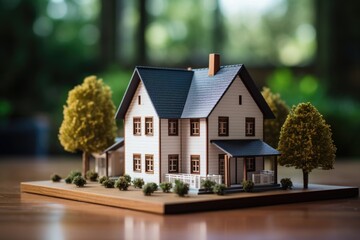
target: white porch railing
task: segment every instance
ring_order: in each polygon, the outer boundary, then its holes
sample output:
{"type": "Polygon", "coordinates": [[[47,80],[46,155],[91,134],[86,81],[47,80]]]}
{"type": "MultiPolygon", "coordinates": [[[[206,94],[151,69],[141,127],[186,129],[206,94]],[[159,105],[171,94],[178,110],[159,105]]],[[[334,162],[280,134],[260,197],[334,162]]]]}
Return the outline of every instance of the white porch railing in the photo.
{"type": "Polygon", "coordinates": [[[211,175],[203,176],[192,174],[184,174],[181,173],[177,174],[165,174],[165,180],[168,182],[175,183],[175,180],[179,180],[184,182],[188,184],[191,189],[200,189],[201,187],[201,180],[209,179],[216,182],[216,183],[221,184],[222,182],[222,176],[220,175],[211,175]]]}
{"type": "Polygon", "coordinates": [[[252,180],[254,183],[255,184],[270,184],[274,183],[274,171],[268,170],[263,170],[258,173],[252,174],[252,180]]]}

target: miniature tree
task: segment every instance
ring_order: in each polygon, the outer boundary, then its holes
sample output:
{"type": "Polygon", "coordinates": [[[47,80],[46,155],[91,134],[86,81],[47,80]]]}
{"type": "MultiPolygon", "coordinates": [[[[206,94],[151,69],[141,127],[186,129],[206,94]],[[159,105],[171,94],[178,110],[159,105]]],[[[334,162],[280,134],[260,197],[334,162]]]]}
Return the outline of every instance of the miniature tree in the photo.
{"type": "Polygon", "coordinates": [[[83,176],[89,169],[89,157],[91,153],[98,153],[102,151],[112,144],[113,144],[116,134],[116,127],[114,117],[115,111],[115,107],[111,99],[111,91],[109,87],[105,85],[101,79],[97,79],[95,75],[85,78],[83,84],[77,86],[69,92],[68,98],[63,112],[64,118],[59,131],[59,139],[61,144],[65,150],[70,152],[83,151],[83,176]]]}
{"type": "Polygon", "coordinates": [[[289,108],[285,102],[281,99],[279,94],[273,94],[269,88],[264,87],[261,93],[272,111],[274,114],[276,118],[274,119],[268,119],[264,120],[264,139],[266,143],[267,143],[274,148],[277,148],[279,140],[281,128],[284,123],[289,112],[289,108]]]}
{"type": "Polygon", "coordinates": [[[308,175],[313,169],[318,168],[325,170],[333,169],[333,165],[335,160],[335,156],[336,148],[333,143],[331,130],[329,125],[327,125],[321,114],[317,110],[311,103],[301,103],[295,107],[293,107],[290,112],[281,130],[280,139],[278,148],[282,155],[279,158],[279,164],[288,167],[293,166],[297,169],[302,169],[303,175],[303,185],[304,189],[308,188],[308,175]]]}

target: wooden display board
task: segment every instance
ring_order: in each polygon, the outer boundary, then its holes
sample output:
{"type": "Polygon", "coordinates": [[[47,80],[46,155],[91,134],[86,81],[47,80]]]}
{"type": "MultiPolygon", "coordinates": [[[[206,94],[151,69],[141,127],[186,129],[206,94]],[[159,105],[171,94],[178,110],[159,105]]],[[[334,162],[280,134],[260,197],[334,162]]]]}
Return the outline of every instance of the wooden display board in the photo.
{"type": "Polygon", "coordinates": [[[360,190],[356,187],[321,185],[310,184],[308,190],[303,190],[300,186],[296,186],[291,190],[274,190],[262,192],[244,193],[233,193],[222,196],[214,195],[216,194],[189,195],[185,197],[179,197],[173,193],[163,193],[159,191],[150,196],[144,196],[141,190],[130,187],[128,191],[119,191],[119,189],[108,189],[95,182],[90,182],[81,189],[72,184],[67,184],[63,182],[39,181],[34,182],[25,182],[21,183],[21,192],[31,193],[72,200],[109,206],[160,214],[173,214],[203,211],[223,210],[261,206],[302,202],[343,198],[358,197],[360,190]]]}

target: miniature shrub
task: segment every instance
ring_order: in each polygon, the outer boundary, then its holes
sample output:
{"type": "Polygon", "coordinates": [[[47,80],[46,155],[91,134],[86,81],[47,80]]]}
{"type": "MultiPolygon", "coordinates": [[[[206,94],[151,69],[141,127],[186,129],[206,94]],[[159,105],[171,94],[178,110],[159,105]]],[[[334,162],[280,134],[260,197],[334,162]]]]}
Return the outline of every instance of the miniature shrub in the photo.
{"type": "Polygon", "coordinates": [[[123,175],[123,176],[130,186],[131,182],[131,176],[127,174],[123,175]]]}
{"type": "Polygon", "coordinates": [[[119,180],[116,180],[115,185],[115,187],[119,189],[120,190],[127,190],[130,184],[129,183],[126,179],[125,176],[122,176],[117,179],[119,180]]]}
{"type": "Polygon", "coordinates": [[[97,181],[98,175],[98,173],[94,171],[90,170],[86,172],[86,178],[91,181],[97,181]]]}
{"type": "Polygon", "coordinates": [[[169,193],[173,186],[172,183],[168,182],[164,182],[160,184],[160,187],[164,193],[169,193]]]}
{"type": "Polygon", "coordinates": [[[152,182],[149,183],[153,190],[153,192],[157,191],[158,189],[158,185],[156,183],[152,182]]]}
{"type": "Polygon", "coordinates": [[[99,178],[99,183],[103,185],[103,182],[110,179],[108,178],[110,177],[104,176],[103,176],[99,178]]]}
{"type": "Polygon", "coordinates": [[[216,183],[216,182],[209,179],[202,179],[201,182],[201,188],[205,189],[206,192],[211,192],[216,183]]]}
{"type": "Polygon", "coordinates": [[[72,183],[72,179],[69,175],[66,179],[65,177],[65,181],[67,184],[71,184],[72,183]]]}
{"type": "Polygon", "coordinates": [[[242,182],[243,188],[244,191],[247,192],[252,192],[254,188],[254,184],[251,180],[247,180],[242,182]]]}
{"type": "Polygon", "coordinates": [[[142,190],[145,196],[150,196],[155,190],[154,191],[154,187],[153,183],[148,183],[143,186],[143,190],[142,190]]]}
{"type": "Polygon", "coordinates": [[[174,189],[173,189],[175,193],[182,197],[186,195],[186,193],[187,195],[189,190],[189,186],[186,182],[185,184],[184,182],[179,180],[175,180],[175,184],[174,189]]]}
{"type": "Polygon", "coordinates": [[[292,189],[293,184],[290,178],[283,178],[280,180],[281,186],[283,190],[292,189]]]}
{"type": "Polygon", "coordinates": [[[66,183],[68,184],[73,183],[74,178],[78,176],[82,176],[81,172],[79,171],[71,171],[65,180],[66,183]]]}
{"type": "Polygon", "coordinates": [[[111,179],[107,179],[103,181],[102,184],[105,188],[114,188],[115,182],[115,181],[111,179]]]}
{"type": "Polygon", "coordinates": [[[143,178],[134,178],[134,180],[132,182],[135,188],[137,188],[141,189],[145,183],[144,182],[143,178]]]}
{"type": "Polygon", "coordinates": [[[57,174],[53,174],[51,177],[51,180],[54,182],[60,182],[61,178],[62,177],[57,174]]]}
{"type": "Polygon", "coordinates": [[[78,187],[83,187],[86,183],[85,177],[84,179],[82,176],[76,176],[75,178],[74,176],[72,183],[76,185],[78,187]]]}
{"type": "Polygon", "coordinates": [[[225,194],[226,186],[223,184],[215,184],[212,189],[212,191],[218,195],[223,195],[225,194]]]}

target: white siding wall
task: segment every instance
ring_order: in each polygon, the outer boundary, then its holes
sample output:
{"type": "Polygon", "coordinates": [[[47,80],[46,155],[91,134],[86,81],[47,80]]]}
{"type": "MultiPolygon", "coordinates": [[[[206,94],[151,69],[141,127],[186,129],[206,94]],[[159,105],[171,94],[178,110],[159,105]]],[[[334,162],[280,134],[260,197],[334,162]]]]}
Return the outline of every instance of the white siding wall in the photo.
{"type": "Polygon", "coordinates": [[[213,111],[209,117],[209,167],[209,174],[218,174],[218,154],[224,153],[210,143],[210,140],[219,139],[263,139],[263,115],[256,103],[238,75],[234,81],[213,111]],[[229,117],[229,136],[222,137],[218,136],[218,116],[225,116],[229,117]],[[245,136],[245,117],[255,117],[255,136],[251,137],[245,136]],[[242,105],[239,105],[239,95],[242,95],[242,105]]]}
{"type": "Polygon", "coordinates": [[[159,119],[143,84],[141,81],[134,95],[128,110],[125,116],[125,122],[124,126],[125,134],[125,173],[130,175],[133,178],[143,178],[145,182],[154,182],[159,183],[159,119]],[[145,154],[152,154],[154,161],[154,173],[152,174],[146,173],[145,162],[145,154]],[[153,117],[153,136],[145,136],[145,117],[153,117]],[[141,136],[137,136],[133,135],[133,117],[141,117],[141,136]],[[133,153],[137,154],[141,154],[141,173],[133,171],[133,153]],[[138,96],[141,95],[141,105],[138,104],[138,96]]]}
{"type": "Polygon", "coordinates": [[[181,172],[181,164],[182,160],[181,147],[181,120],[178,121],[178,136],[169,136],[168,133],[168,119],[161,119],[161,161],[162,159],[161,167],[162,181],[165,181],[164,177],[167,172],[168,174],[168,155],[171,154],[178,154],[179,156],[179,172],[181,172]]]}
{"type": "Polygon", "coordinates": [[[206,147],[206,119],[200,119],[200,136],[190,136],[190,119],[180,119],[181,123],[182,145],[182,158],[181,171],[184,173],[191,173],[190,164],[191,159],[191,155],[200,155],[200,175],[205,176],[206,174],[206,162],[207,158],[206,147]]]}

